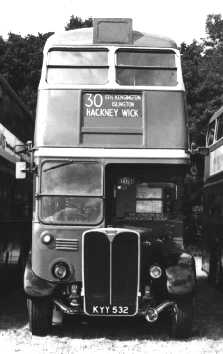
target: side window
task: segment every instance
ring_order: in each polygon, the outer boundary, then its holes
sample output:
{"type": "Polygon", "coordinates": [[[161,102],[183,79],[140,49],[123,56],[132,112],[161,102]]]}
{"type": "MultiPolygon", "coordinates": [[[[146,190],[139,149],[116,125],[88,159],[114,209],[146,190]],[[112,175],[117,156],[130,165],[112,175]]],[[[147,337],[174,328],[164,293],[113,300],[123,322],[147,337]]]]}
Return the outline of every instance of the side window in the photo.
{"type": "Polygon", "coordinates": [[[207,146],[208,146],[212,145],[214,141],[215,125],[215,121],[214,121],[209,125],[207,135],[207,146]]]}
{"type": "Polygon", "coordinates": [[[223,137],[223,113],[218,117],[217,124],[217,130],[216,139],[218,140],[223,137]]]}

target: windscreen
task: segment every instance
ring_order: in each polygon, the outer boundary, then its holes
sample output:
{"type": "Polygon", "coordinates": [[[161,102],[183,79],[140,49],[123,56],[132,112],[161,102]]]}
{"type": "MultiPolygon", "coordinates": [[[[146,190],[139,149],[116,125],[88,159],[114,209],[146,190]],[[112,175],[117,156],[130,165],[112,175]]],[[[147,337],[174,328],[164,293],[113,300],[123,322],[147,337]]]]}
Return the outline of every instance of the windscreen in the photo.
{"type": "Polygon", "coordinates": [[[41,184],[40,218],[44,223],[61,224],[98,224],[101,220],[103,215],[102,192],[102,176],[101,167],[99,164],[92,162],[78,162],[71,160],[67,160],[63,161],[49,161],[42,164],[41,184]]]}

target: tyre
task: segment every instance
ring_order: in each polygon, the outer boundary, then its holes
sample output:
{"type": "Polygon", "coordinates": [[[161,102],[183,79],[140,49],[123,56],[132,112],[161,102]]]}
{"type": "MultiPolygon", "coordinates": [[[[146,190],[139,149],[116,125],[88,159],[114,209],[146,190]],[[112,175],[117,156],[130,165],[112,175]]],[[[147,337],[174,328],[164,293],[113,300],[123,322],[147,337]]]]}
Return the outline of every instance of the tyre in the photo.
{"type": "Polygon", "coordinates": [[[192,302],[187,303],[187,302],[183,303],[180,303],[175,305],[171,310],[171,315],[170,313],[171,318],[170,333],[171,338],[185,339],[191,336],[192,332],[193,316],[193,306],[192,302]]]}
{"type": "Polygon", "coordinates": [[[46,335],[50,332],[52,324],[52,307],[53,309],[52,303],[53,302],[48,299],[44,299],[28,298],[27,301],[29,328],[30,330],[33,335],[42,336],[46,335]]]}

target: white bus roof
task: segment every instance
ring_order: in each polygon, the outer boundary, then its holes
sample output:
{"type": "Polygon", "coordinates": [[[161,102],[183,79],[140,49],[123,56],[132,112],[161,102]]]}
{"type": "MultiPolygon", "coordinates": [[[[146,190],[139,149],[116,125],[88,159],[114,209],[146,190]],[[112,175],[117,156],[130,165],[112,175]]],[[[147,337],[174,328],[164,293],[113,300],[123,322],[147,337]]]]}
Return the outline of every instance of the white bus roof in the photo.
{"type": "MultiPolygon", "coordinates": [[[[81,28],[83,29],[78,29],[66,31],[60,33],[56,33],[49,37],[46,43],[46,49],[59,46],[71,46],[94,45],[93,38],[93,28],[81,28]]],[[[112,43],[108,43],[100,44],[101,46],[110,45],[115,45],[128,47],[129,46],[159,48],[172,48],[177,49],[176,42],[169,38],[156,35],[152,34],[148,34],[136,31],[133,31],[133,40],[131,44],[121,44],[117,42],[117,44],[112,43]]]]}

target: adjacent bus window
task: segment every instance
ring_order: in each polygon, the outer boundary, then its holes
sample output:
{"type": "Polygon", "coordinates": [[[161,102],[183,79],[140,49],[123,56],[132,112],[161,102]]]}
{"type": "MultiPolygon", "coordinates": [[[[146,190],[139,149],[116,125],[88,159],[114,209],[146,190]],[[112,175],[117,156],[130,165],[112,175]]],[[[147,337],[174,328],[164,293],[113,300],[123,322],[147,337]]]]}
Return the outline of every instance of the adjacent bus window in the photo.
{"type": "Polygon", "coordinates": [[[217,130],[216,139],[218,140],[223,137],[223,112],[218,118],[217,122],[218,122],[217,126],[217,130]]]}
{"type": "Polygon", "coordinates": [[[147,86],[177,86],[177,71],[175,61],[175,53],[168,51],[134,51],[125,49],[121,49],[116,52],[117,56],[116,61],[117,62],[116,69],[116,80],[120,85],[147,86]]]}
{"type": "Polygon", "coordinates": [[[208,146],[212,145],[214,141],[215,127],[215,121],[214,121],[209,125],[207,135],[207,146],[208,146]]]}
{"type": "Polygon", "coordinates": [[[94,51],[85,49],[75,50],[67,50],[62,49],[58,50],[51,50],[48,54],[47,71],[47,75],[46,79],[48,83],[53,84],[81,84],[79,85],[88,84],[106,84],[108,80],[108,51],[105,49],[94,50],[94,51]]]}
{"type": "Polygon", "coordinates": [[[53,161],[45,162],[42,167],[41,190],[40,217],[44,223],[61,224],[90,224],[97,225],[102,219],[103,213],[102,190],[102,182],[101,167],[98,163],[82,162],[77,162],[70,160],[64,161],[53,161]]]}

